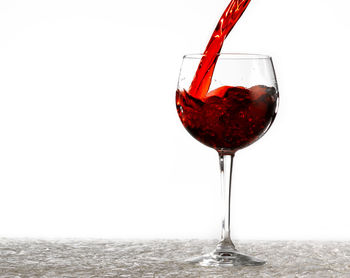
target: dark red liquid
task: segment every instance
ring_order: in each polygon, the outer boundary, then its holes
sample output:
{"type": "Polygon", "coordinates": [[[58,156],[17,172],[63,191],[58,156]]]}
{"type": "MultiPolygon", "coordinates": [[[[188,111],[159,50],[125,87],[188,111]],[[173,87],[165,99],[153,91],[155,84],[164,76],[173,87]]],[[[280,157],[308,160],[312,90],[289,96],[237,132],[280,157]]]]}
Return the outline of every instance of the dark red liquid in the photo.
{"type": "Polygon", "coordinates": [[[184,90],[178,90],[176,94],[176,101],[178,114],[183,124],[190,134],[198,140],[208,146],[228,154],[247,146],[255,141],[266,132],[272,123],[275,117],[278,100],[278,94],[275,88],[263,86],[255,86],[251,88],[224,86],[209,92],[213,74],[219,55],[225,39],[239,19],[251,0],[232,0],[221,17],[213,33],[199,64],[198,68],[190,87],[188,91],[184,90]]]}
{"type": "Polygon", "coordinates": [[[274,87],[256,86],[249,89],[238,87],[223,86],[209,93],[204,101],[194,98],[185,91],[177,91],[176,95],[177,111],[184,126],[192,136],[204,144],[208,146],[227,153],[233,153],[237,150],[247,146],[257,140],[270,126],[275,118],[278,95],[274,87]]]}

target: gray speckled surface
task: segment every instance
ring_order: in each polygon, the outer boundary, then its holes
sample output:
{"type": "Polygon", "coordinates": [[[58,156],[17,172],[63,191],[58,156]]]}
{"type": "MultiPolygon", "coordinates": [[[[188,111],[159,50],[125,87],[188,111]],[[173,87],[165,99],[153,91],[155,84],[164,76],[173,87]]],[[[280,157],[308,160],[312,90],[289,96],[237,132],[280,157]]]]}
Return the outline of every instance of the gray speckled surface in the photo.
{"type": "Polygon", "coordinates": [[[260,242],[240,242],[235,245],[240,251],[267,260],[267,265],[256,267],[204,267],[192,265],[184,262],[184,259],[210,251],[215,245],[215,241],[203,241],[195,240],[191,241],[169,240],[137,241],[97,240],[46,240],[6,239],[2,238],[0,242],[0,278],[15,277],[105,277],[128,277],[143,278],[178,277],[185,278],[190,277],[213,278],[238,277],[242,278],[251,277],[283,277],[294,278],[305,277],[330,278],[335,277],[350,278],[350,242],[260,242]]]}

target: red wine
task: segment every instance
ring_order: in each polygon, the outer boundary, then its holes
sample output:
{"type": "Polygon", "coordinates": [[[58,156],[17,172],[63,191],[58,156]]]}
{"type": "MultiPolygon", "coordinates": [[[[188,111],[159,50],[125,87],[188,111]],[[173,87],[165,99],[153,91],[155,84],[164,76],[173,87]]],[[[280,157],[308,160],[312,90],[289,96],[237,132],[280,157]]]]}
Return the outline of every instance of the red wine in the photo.
{"type": "Polygon", "coordinates": [[[188,93],[193,97],[201,99],[205,98],[210,86],[212,77],[219,54],[223,45],[224,41],[243,13],[251,0],[231,0],[230,4],[226,8],[217,25],[206,48],[188,93]]]}
{"type": "Polygon", "coordinates": [[[176,101],[178,114],[183,124],[190,134],[198,140],[208,146],[227,153],[233,153],[237,150],[247,146],[255,141],[266,132],[275,118],[278,98],[278,94],[275,88],[263,86],[255,86],[250,88],[225,86],[216,89],[209,92],[212,78],[219,55],[225,39],[239,19],[250,2],[250,0],[232,0],[221,17],[216,27],[201,59],[195,76],[188,91],[184,90],[178,90],[176,94],[176,101]]]}
{"type": "Polygon", "coordinates": [[[278,95],[275,88],[263,86],[255,86],[249,89],[238,87],[224,86],[210,92],[204,100],[200,100],[191,96],[188,92],[177,90],[176,95],[177,111],[184,126],[191,135],[202,143],[219,151],[223,151],[227,153],[233,153],[237,150],[249,145],[258,139],[263,135],[270,126],[275,118],[278,95]]]}

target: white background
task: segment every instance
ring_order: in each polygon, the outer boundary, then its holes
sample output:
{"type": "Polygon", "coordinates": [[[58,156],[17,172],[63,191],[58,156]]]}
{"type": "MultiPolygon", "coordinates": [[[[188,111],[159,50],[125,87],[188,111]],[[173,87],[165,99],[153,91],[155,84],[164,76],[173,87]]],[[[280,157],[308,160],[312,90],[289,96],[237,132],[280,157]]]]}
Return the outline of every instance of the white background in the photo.
{"type": "MultiPolygon", "coordinates": [[[[0,0],[0,237],[9,237],[213,238],[218,237],[220,224],[218,163],[216,152],[195,141],[182,127],[175,110],[175,90],[182,57],[185,53],[199,53],[203,50],[228,0],[152,0],[146,1],[48,0],[0,0]]],[[[232,219],[234,237],[241,239],[350,239],[350,175],[350,131],[350,79],[349,0],[298,0],[292,1],[270,0],[252,0],[246,12],[228,38],[222,51],[261,53],[273,56],[279,82],[281,99],[279,113],[273,126],[263,139],[237,154],[235,162],[232,219]]]]}

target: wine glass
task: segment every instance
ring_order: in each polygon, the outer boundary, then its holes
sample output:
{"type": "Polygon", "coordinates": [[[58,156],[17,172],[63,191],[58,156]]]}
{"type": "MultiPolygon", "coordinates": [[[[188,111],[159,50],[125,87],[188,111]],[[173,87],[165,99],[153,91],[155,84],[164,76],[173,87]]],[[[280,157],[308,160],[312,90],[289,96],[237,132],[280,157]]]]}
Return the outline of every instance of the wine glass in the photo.
{"type": "Polygon", "coordinates": [[[271,57],[263,55],[247,54],[217,54],[215,69],[210,81],[210,87],[204,98],[198,98],[199,93],[190,95],[192,81],[204,55],[200,54],[184,55],[180,72],[176,96],[177,111],[181,121],[189,133],[200,142],[216,150],[219,155],[219,163],[221,176],[222,200],[223,211],[221,239],[214,250],[208,254],[188,260],[189,262],[198,263],[202,265],[261,265],[266,263],[259,259],[248,256],[238,252],[231,240],[230,233],[230,196],[232,176],[232,165],[234,156],[237,151],[253,143],[264,135],[273,122],[278,108],[279,96],[275,73],[271,57]]]}

